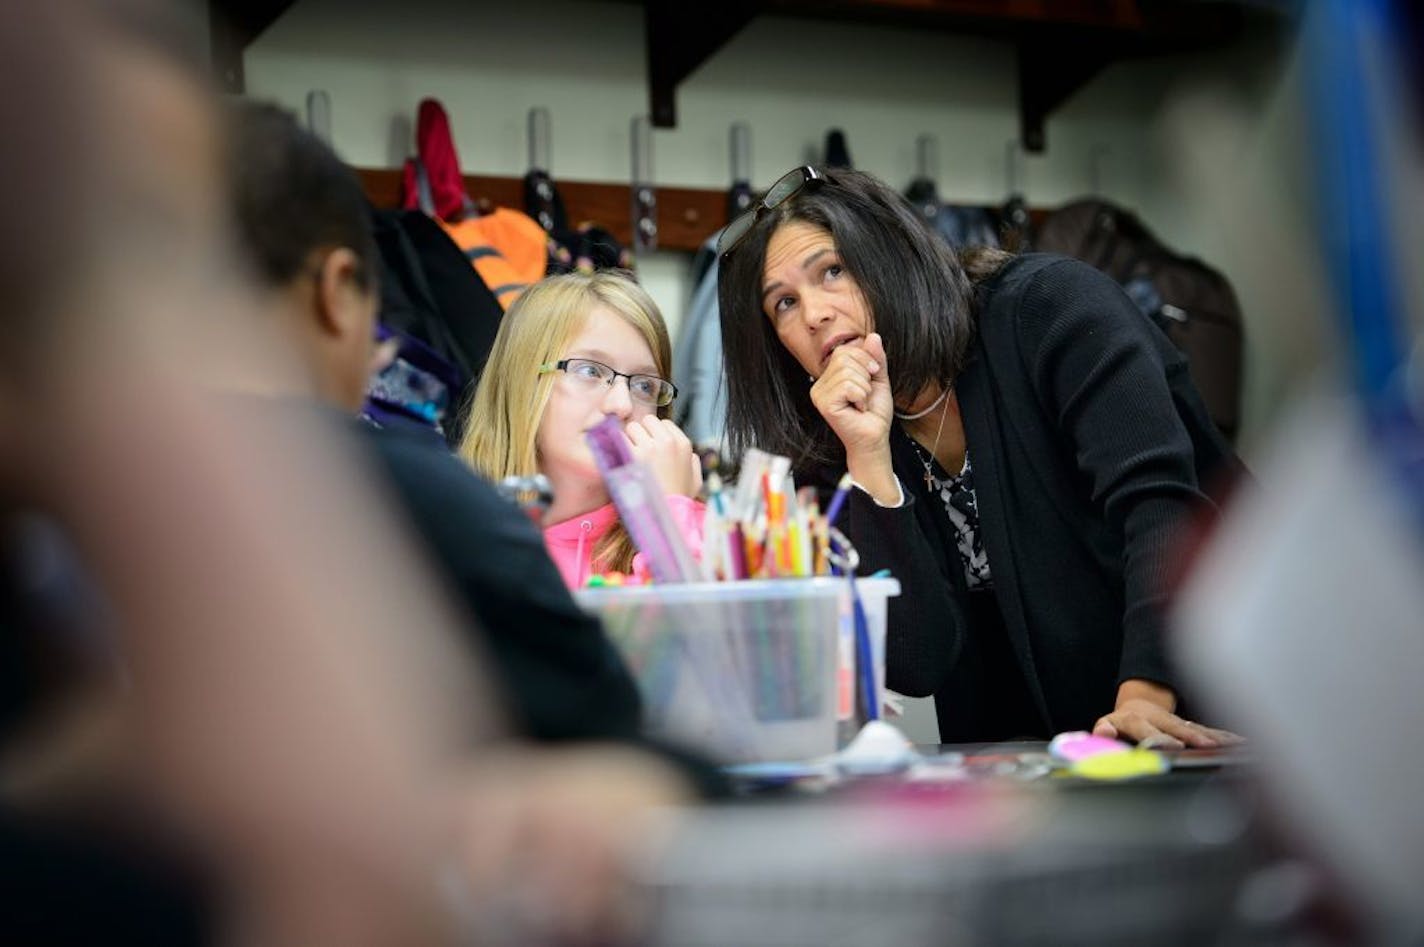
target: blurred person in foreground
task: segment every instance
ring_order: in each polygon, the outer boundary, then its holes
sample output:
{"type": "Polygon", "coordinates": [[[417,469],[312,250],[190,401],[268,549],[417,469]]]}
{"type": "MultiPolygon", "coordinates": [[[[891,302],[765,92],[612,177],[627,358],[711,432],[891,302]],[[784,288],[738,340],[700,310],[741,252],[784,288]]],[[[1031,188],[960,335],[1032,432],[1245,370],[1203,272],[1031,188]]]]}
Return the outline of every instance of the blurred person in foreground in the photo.
{"type": "MultiPolygon", "coordinates": [[[[170,44],[162,12],[142,5],[61,3],[7,9],[0,42],[16,80],[0,107],[24,136],[5,150],[6,216],[0,241],[7,335],[0,387],[5,512],[40,511],[62,526],[111,606],[127,688],[112,686],[88,719],[111,727],[105,748],[115,764],[88,791],[115,801],[104,826],[152,837],[160,824],[180,835],[226,897],[220,909],[256,936],[295,942],[348,934],[357,943],[436,933],[442,924],[421,865],[440,838],[429,787],[449,784],[454,750],[466,742],[440,704],[468,700],[434,630],[448,624],[437,599],[412,593],[425,580],[393,542],[377,547],[379,506],[348,470],[339,445],[315,426],[277,425],[241,416],[217,401],[190,371],[195,352],[218,353],[209,376],[280,375],[294,366],[252,360],[256,337],[239,317],[248,301],[224,261],[218,133],[208,96],[170,44]],[[387,627],[414,618],[433,629],[428,637],[396,642],[387,627]],[[409,577],[396,593],[374,595],[373,573],[409,577]],[[285,486],[325,480],[319,498],[285,486]]],[[[47,872],[9,872],[5,940],[84,941],[83,925],[114,920],[75,910],[71,884],[134,876],[143,861],[71,875],[74,864],[99,865],[112,851],[99,826],[65,835],[65,843],[90,849],[47,872]],[[48,879],[52,899],[30,886],[48,879]]],[[[64,825],[71,810],[9,769],[14,818],[43,809],[45,825],[64,825]]],[[[26,748],[43,754],[73,734],[28,730],[26,748]]],[[[31,866],[62,848],[42,837],[18,848],[31,866]]],[[[128,901],[113,894],[103,902],[122,915],[128,901]]],[[[5,634],[27,633],[11,612],[5,634]]]]}
{"type": "MultiPolygon", "coordinates": [[[[40,510],[63,526],[111,607],[127,688],[98,713],[117,722],[117,765],[99,791],[125,786],[152,820],[171,829],[214,882],[225,941],[277,943],[409,944],[454,942],[464,919],[450,904],[474,905],[479,932],[526,930],[532,912],[540,925],[597,932],[612,911],[625,816],[680,792],[650,793],[644,759],[594,751],[553,757],[475,743],[501,729],[493,699],[454,640],[461,625],[347,443],[317,418],[256,412],[215,390],[301,388],[303,375],[258,319],[224,240],[219,136],[208,94],[151,28],[164,17],[143,3],[85,4],[71,1],[6,10],[0,48],[23,95],[0,96],[0,117],[28,133],[0,158],[8,214],[0,225],[0,290],[7,300],[7,344],[0,358],[0,447],[3,511],[40,510]]],[[[108,917],[90,918],[102,932],[79,933],[95,892],[65,873],[5,873],[3,883],[50,881],[31,901],[5,897],[4,939],[54,943],[123,935],[108,917]]],[[[15,853],[11,820],[51,801],[42,793],[5,798],[0,845],[15,853]]],[[[66,738],[52,732],[31,737],[40,751],[66,738]]],[[[0,635],[23,634],[6,614],[0,635]]]]}

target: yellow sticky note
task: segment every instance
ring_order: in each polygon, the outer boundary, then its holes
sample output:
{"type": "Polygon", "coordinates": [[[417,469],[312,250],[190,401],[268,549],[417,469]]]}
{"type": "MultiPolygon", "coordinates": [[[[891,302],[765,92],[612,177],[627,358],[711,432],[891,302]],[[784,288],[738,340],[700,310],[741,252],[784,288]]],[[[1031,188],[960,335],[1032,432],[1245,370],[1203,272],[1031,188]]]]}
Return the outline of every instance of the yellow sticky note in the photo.
{"type": "Polygon", "coordinates": [[[1129,779],[1168,772],[1169,764],[1165,756],[1153,750],[1137,748],[1131,748],[1122,751],[1103,753],[1076,762],[1070,768],[1070,772],[1074,775],[1089,779],[1110,781],[1129,779]]]}

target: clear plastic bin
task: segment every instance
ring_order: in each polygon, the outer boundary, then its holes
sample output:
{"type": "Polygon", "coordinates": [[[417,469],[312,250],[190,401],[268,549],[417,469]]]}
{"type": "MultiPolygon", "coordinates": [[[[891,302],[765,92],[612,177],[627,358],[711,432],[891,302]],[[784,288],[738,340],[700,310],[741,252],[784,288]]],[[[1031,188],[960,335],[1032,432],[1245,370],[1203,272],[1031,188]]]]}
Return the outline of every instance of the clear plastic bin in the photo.
{"type": "MultiPolygon", "coordinates": [[[[853,706],[853,653],[847,580],[840,578],[802,578],[715,583],[670,584],[582,589],[574,594],[581,606],[597,614],[637,680],[645,705],[645,725],[648,732],[702,751],[724,763],[809,759],[836,751],[839,719],[849,717],[853,706]]],[[[886,600],[901,591],[897,579],[873,578],[855,582],[865,607],[874,658],[877,693],[883,692],[886,600]]]]}

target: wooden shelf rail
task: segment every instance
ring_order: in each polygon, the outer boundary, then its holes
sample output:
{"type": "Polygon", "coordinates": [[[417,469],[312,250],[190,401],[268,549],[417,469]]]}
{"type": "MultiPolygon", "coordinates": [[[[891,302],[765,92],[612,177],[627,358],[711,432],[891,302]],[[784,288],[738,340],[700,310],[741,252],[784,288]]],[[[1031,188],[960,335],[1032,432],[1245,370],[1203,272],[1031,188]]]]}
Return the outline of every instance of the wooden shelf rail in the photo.
{"type": "MultiPolygon", "coordinates": [[[[727,222],[727,198],[725,190],[672,187],[657,187],[658,249],[693,251],[727,222]]],[[[630,185],[558,179],[556,186],[562,198],[570,226],[590,222],[606,229],[624,246],[632,247],[632,195],[630,185]]],[[[523,178],[464,175],[466,191],[476,203],[523,209],[523,178]]],[[[369,200],[377,207],[396,207],[400,201],[401,174],[400,170],[356,168],[369,200]]]]}
{"type": "MultiPolygon", "coordinates": [[[[672,187],[657,187],[658,249],[693,252],[727,222],[727,191],[719,189],[672,187]]],[[[630,185],[569,180],[556,182],[571,227],[590,222],[606,229],[624,246],[632,247],[632,195],[630,185]]],[[[466,191],[477,204],[523,209],[523,178],[464,175],[466,191]]],[[[386,208],[399,206],[401,190],[401,171],[392,169],[355,168],[356,172],[368,197],[376,207],[386,208]]],[[[1045,208],[1030,207],[1031,226],[1037,227],[1051,211],[1045,208]]]]}

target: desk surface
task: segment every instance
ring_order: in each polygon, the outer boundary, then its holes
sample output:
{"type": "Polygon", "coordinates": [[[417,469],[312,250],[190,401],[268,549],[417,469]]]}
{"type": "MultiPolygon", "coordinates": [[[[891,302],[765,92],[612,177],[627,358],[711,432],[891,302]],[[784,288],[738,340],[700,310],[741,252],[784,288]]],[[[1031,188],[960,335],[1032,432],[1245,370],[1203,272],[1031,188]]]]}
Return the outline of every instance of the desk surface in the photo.
{"type": "MultiPolygon", "coordinates": [[[[887,776],[857,777],[751,795],[691,823],[652,881],[660,906],[658,930],[649,941],[694,947],[743,943],[819,945],[895,944],[1125,945],[1218,943],[1240,933],[1235,907],[1248,877],[1269,859],[1256,831],[1250,793],[1238,791],[1251,772],[1242,751],[1196,760],[1160,776],[1107,784],[1066,777],[1042,766],[1048,745],[1040,742],[917,747],[932,760],[958,761],[963,768],[945,780],[917,777],[913,771],[887,776]]],[[[1242,943],[1277,943],[1253,928],[1242,943]]]]}
{"type": "MultiPolygon", "coordinates": [[[[1000,762],[1019,762],[1047,756],[1049,743],[1042,741],[1018,741],[1016,742],[957,744],[916,744],[915,749],[927,757],[959,754],[967,760],[984,765],[1000,762]]],[[[1235,768],[1252,764],[1253,755],[1248,746],[1207,749],[1189,749],[1177,751],[1158,751],[1170,764],[1169,776],[1180,776],[1184,774],[1235,768]]]]}
{"type": "Polygon", "coordinates": [[[908,768],[889,773],[851,773],[827,761],[778,764],[755,764],[729,768],[729,774],[743,796],[785,792],[807,795],[830,791],[841,792],[867,783],[917,785],[994,782],[1030,783],[1041,782],[1057,787],[1104,785],[1110,783],[1195,783],[1226,770],[1238,770],[1248,765],[1252,758],[1248,748],[1240,747],[1215,750],[1189,750],[1161,753],[1170,766],[1168,772],[1124,780],[1092,780],[1075,777],[1063,762],[1049,755],[1047,741],[960,744],[915,744],[921,760],[908,768]]]}

